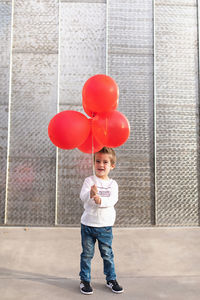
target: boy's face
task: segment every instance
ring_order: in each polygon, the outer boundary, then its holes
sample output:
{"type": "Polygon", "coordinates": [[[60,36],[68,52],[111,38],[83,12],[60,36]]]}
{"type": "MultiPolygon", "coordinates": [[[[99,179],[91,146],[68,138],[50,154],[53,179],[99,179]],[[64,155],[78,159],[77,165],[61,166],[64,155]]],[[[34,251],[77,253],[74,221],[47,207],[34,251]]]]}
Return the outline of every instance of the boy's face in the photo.
{"type": "Polygon", "coordinates": [[[112,170],[115,166],[116,165],[111,165],[110,156],[109,154],[101,153],[96,153],[95,156],[95,172],[96,176],[102,179],[108,179],[108,175],[111,169],[112,170]]]}

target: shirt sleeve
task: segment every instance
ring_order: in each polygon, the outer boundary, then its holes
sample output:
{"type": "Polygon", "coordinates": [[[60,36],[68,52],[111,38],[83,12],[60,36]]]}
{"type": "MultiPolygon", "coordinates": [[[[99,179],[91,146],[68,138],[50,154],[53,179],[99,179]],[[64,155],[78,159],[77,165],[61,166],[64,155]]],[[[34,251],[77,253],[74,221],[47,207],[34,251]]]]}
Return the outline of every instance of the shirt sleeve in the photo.
{"type": "Polygon", "coordinates": [[[111,195],[108,197],[101,197],[101,204],[98,206],[102,208],[107,207],[112,207],[117,203],[118,199],[118,185],[116,181],[113,181],[111,188],[111,195]]]}
{"type": "Polygon", "coordinates": [[[91,200],[90,196],[91,184],[90,185],[89,181],[87,177],[84,181],[80,194],[80,198],[83,202],[87,202],[91,200]]]}

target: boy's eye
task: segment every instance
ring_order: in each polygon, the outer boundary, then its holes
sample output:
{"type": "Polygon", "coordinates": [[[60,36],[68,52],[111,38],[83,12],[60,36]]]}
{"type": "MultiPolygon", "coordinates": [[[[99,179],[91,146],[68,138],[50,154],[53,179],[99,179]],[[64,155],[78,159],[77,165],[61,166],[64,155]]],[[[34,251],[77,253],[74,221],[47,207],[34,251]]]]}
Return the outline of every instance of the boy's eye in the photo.
{"type": "Polygon", "coordinates": [[[97,160],[95,161],[98,163],[101,161],[97,160]]]}
{"type": "Polygon", "coordinates": [[[109,163],[107,162],[109,161],[104,161],[105,164],[109,163]]]}

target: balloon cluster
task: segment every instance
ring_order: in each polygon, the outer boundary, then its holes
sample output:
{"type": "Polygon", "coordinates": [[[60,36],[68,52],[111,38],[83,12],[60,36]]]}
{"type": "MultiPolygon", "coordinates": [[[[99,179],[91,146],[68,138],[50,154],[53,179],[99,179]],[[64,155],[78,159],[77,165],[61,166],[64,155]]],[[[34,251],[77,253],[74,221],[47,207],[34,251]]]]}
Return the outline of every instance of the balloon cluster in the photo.
{"type": "Polygon", "coordinates": [[[88,79],[83,86],[82,95],[82,102],[84,110],[89,117],[92,117],[89,120],[86,116],[79,112],[70,110],[61,112],[55,115],[51,120],[48,127],[48,135],[53,144],[62,149],[72,149],[77,147],[79,150],[85,153],[95,153],[105,146],[108,147],[117,147],[125,143],[129,136],[130,132],[130,128],[128,119],[123,114],[116,110],[118,105],[119,91],[117,84],[110,76],[99,74],[88,79]]]}

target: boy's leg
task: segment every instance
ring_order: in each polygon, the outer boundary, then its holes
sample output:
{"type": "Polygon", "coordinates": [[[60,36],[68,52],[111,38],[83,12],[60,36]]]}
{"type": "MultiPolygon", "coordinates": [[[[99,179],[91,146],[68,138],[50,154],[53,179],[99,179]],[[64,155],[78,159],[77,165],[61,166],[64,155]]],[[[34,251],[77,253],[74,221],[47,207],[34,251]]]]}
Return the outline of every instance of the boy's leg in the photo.
{"type": "Polygon", "coordinates": [[[96,240],[96,238],[92,236],[92,229],[89,227],[82,224],[81,225],[81,229],[82,245],[82,249],[80,265],[80,273],[79,273],[81,280],[85,281],[90,282],[91,278],[91,259],[93,258],[94,254],[94,248],[96,240]]]}
{"type": "Polygon", "coordinates": [[[99,234],[97,238],[98,240],[98,244],[101,255],[102,259],[103,257],[104,269],[104,274],[106,275],[106,279],[107,281],[116,279],[115,267],[114,262],[114,255],[112,249],[112,242],[113,238],[112,231],[112,227],[108,226],[110,227],[105,227],[99,228],[99,234]]]}

